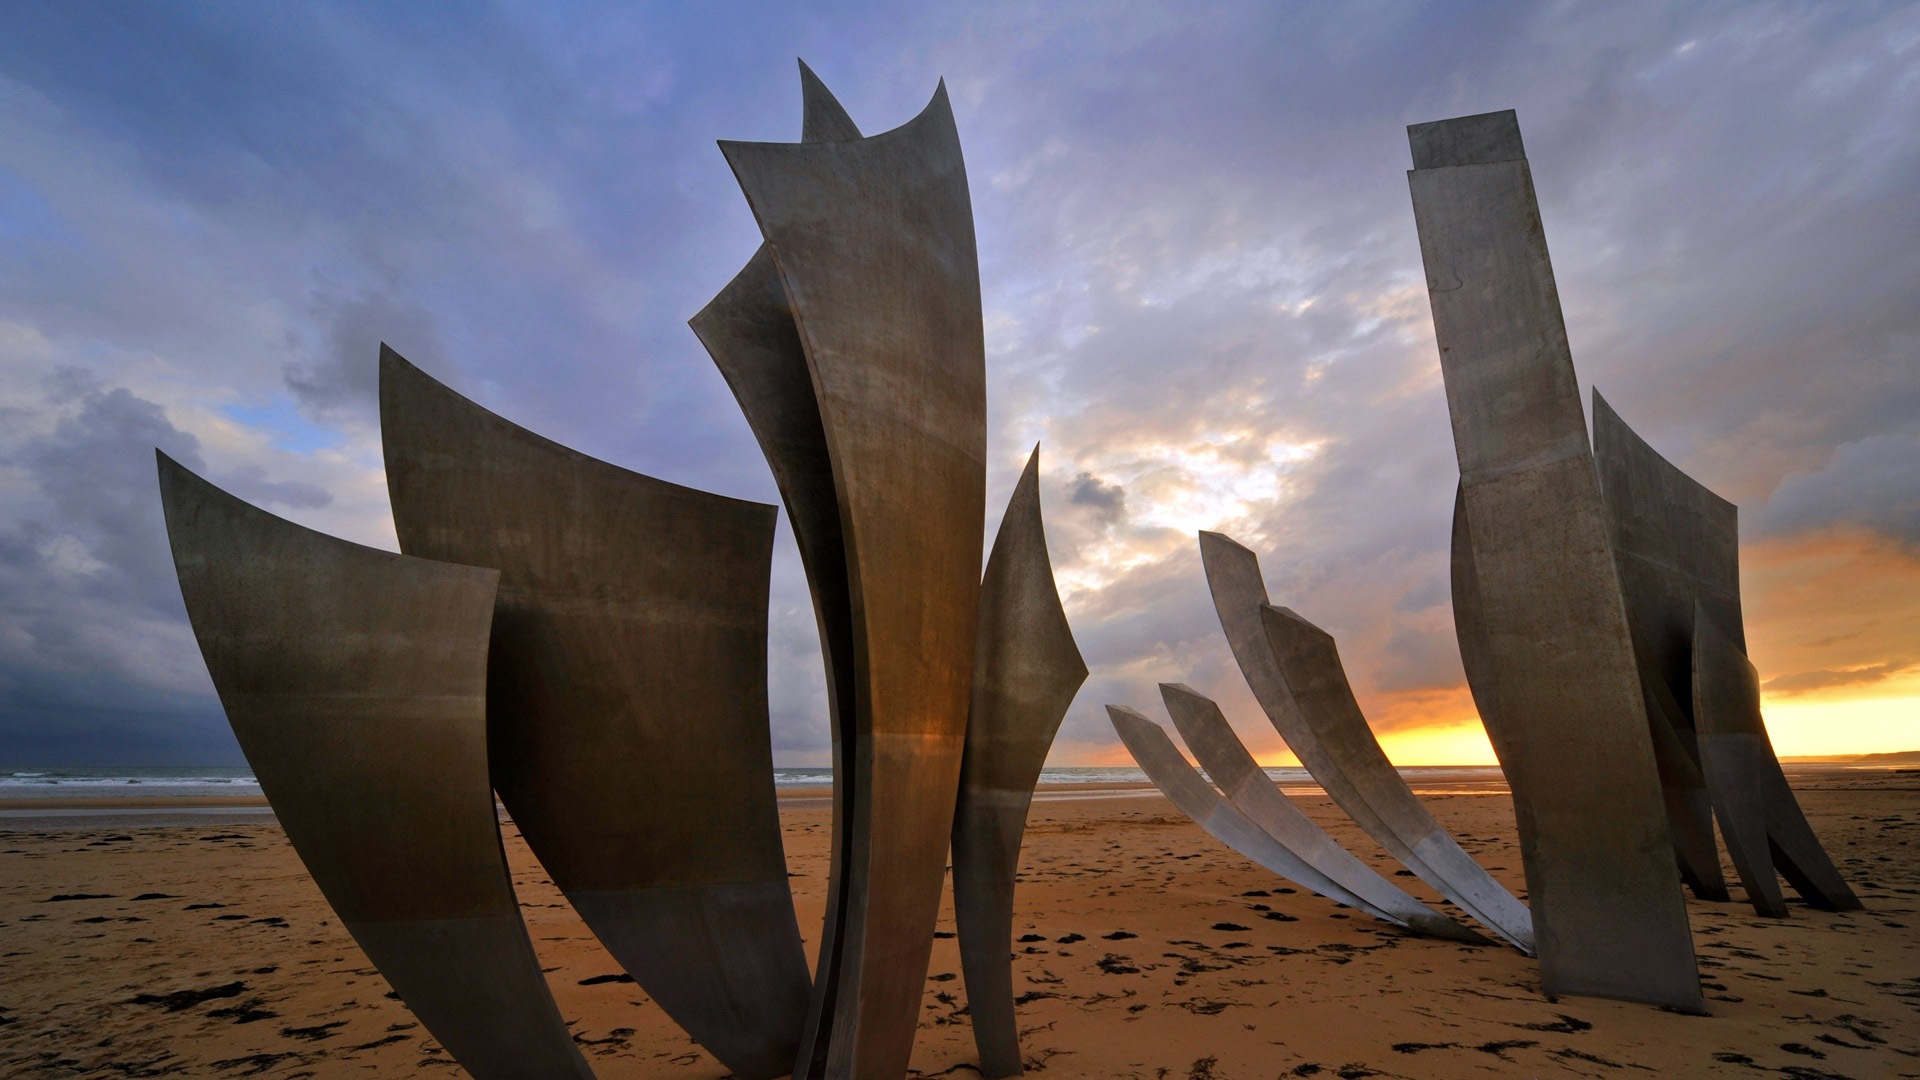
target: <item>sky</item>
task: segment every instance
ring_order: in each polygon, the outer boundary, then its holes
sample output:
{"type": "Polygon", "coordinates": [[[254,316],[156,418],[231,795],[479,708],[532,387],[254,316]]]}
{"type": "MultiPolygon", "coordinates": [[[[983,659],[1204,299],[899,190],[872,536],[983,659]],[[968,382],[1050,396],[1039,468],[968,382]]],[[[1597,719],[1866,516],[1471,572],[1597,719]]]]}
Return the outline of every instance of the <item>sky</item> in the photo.
{"type": "MultiPolygon", "coordinates": [[[[365,544],[394,549],[374,402],[379,341],[514,422],[622,467],[730,495],[777,503],[777,488],[725,384],[685,324],[753,253],[759,234],[715,140],[797,140],[803,57],[870,134],[905,123],[946,79],[964,148],[980,250],[988,376],[988,538],[1035,442],[1054,571],[1091,676],[1062,725],[1054,765],[1124,763],[1102,705],[1122,702],[1161,716],[1155,683],[1182,681],[1215,698],[1263,762],[1292,762],[1235,669],[1208,599],[1194,533],[1223,530],[1259,553],[1272,598],[1334,633],[1361,706],[1399,764],[1492,762],[1459,668],[1446,573],[1455,462],[1405,175],[1407,124],[1513,107],[1524,132],[1579,376],[1671,461],[1739,505],[1748,638],[1780,754],[1856,753],[1920,748],[1920,86],[1920,6],[1910,4],[1301,4],[110,4],[20,1],[0,37],[0,765],[240,763],[186,620],[159,515],[153,448],[278,515],[365,544]]],[[[769,673],[775,757],[788,766],[826,763],[825,690],[805,582],[784,522],[774,558],[769,673]]]]}

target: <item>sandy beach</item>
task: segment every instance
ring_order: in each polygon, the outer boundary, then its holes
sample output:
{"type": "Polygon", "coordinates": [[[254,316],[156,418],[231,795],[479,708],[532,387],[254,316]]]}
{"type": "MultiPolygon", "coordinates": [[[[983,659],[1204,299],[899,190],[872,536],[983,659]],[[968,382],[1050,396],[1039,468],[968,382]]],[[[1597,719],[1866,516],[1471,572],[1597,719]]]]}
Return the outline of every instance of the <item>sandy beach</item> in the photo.
{"type": "MultiPolygon", "coordinates": [[[[1029,1071],[1053,1076],[1196,1080],[1292,1077],[1683,1076],[1920,1077],[1920,836],[1920,770],[1793,768],[1804,807],[1870,910],[1835,916],[1795,903],[1788,921],[1759,920],[1744,903],[1688,903],[1712,1016],[1696,1017],[1596,999],[1543,1000],[1532,961],[1514,951],[1417,938],[1288,886],[1212,841],[1149,788],[1049,788],[1032,810],[1016,916],[1016,979],[1029,1071]]],[[[229,816],[182,822],[167,806],[0,807],[0,1073],[9,1076],[464,1076],[415,1023],[335,920],[269,814],[245,807],[174,807],[229,816]]],[[[506,847],[535,944],[569,1025],[601,1077],[713,1078],[725,1075],[627,980],[572,913],[509,825],[506,847]]],[[[973,1076],[971,1037],[950,912],[943,910],[926,985],[914,1076],[973,1076]]],[[[1417,786],[1463,845],[1516,892],[1523,890],[1509,800],[1483,783],[1417,786]]],[[[830,808],[825,789],[783,791],[782,818],[802,929],[813,945],[823,902],[830,808]]],[[[1394,867],[1322,794],[1295,789],[1306,811],[1389,875],[1394,867]]],[[[1436,905],[1415,879],[1394,878],[1436,905]]]]}

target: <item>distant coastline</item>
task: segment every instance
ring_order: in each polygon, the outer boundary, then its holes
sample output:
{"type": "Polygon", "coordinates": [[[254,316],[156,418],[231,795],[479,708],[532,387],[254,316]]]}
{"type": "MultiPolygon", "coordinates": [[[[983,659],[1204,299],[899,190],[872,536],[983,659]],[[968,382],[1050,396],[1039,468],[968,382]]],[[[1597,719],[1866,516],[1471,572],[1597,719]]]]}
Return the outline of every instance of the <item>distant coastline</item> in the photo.
{"type": "MultiPolygon", "coordinates": [[[[199,766],[139,766],[131,767],[22,768],[0,769],[0,814],[69,811],[107,811],[146,812],[168,810],[206,811],[217,808],[266,810],[267,801],[250,769],[242,767],[199,766]]],[[[1150,786],[1140,769],[1121,766],[1047,767],[1036,785],[1041,797],[1081,797],[1104,791],[1137,791],[1150,786]]],[[[1505,777],[1496,765],[1406,766],[1398,770],[1419,794],[1505,794],[1505,777]]],[[[806,803],[831,798],[834,770],[826,767],[775,766],[775,786],[783,803],[806,803]]],[[[1835,765],[1868,770],[1920,766],[1920,750],[1889,753],[1786,757],[1781,760],[1789,766],[1835,765]]],[[[1303,794],[1319,788],[1303,767],[1269,767],[1264,770],[1280,787],[1303,794]]]]}
{"type": "Polygon", "coordinates": [[[1920,749],[1906,751],[1866,754],[1785,756],[1779,759],[1784,763],[1879,765],[1920,765],[1920,749]]]}

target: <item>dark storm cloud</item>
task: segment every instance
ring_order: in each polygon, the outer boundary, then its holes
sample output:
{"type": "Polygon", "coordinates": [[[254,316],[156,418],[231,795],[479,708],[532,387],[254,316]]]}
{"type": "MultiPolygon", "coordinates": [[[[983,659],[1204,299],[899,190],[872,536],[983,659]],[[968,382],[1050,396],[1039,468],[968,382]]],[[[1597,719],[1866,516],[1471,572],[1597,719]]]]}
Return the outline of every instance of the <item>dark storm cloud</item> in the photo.
{"type": "MultiPolygon", "coordinates": [[[[1221,528],[1259,550],[1273,597],[1333,632],[1363,701],[1455,683],[1445,557],[1455,469],[1405,182],[1405,123],[1515,106],[1525,130],[1579,368],[1663,454],[1735,500],[1756,537],[1861,527],[1914,542],[1920,479],[1902,467],[1920,441],[1920,148],[1920,12],[1909,5],[1387,5],[1344,7],[1162,4],[775,7],[15,5],[0,45],[0,485],[0,746],[102,747],[124,728],[149,759],[175,730],[180,754],[205,753],[218,717],[179,607],[152,498],[151,446],[177,448],[219,483],[303,523],[390,546],[372,401],[379,340],[513,420],[624,467],[767,502],[775,488],[731,397],[684,324],[752,253],[758,233],[713,139],[794,139],[799,123],[794,55],[805,55],[870,133],[904,122],[946,76],[965,145],[981,253],[989,356],[990,527],[1036,439],[1054,564],[1093,673],[1061,736],[1089,753],[1112,742],[1100,704],[1153,704],[1155,680],[1188,680],[1245,720],[1248,700],[1212,616],[1192,532],[1221,528]]],[[[770,660],[776,744],[785,760],[824,760],[827,732],[811,608],[785,531],[775,570],[770,660]]],[[[1900,650],[1862,644],[1863,671],[1900,650]]]]}

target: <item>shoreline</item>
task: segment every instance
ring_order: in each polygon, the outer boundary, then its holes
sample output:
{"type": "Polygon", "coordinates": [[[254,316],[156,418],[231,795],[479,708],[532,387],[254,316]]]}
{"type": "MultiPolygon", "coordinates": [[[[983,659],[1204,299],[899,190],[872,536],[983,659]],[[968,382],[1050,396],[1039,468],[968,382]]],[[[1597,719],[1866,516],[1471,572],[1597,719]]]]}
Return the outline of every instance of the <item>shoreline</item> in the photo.
{"type": "MultiPolygon", "coordinates": [[[[1221,846],[1143,784],[1054,784],[1037,794],[1022,850],[1013,922],[1018,1016],[1030,1072],[1111,1080],[1364,1076],[1467,1080],[1502,1074],[1571,1080],[1601,1076],[1898,1076],[1920,1057],[1910,1018],[1920,955],[1920,868],[1910,853],[1920,775],[1816,770],[1791,774],[1811,822],[1867,905],[1866,912],[1823,913],[1791,900],[1789,919],[1757,919],[1737,885],[1728,904],[1685,898],[1710,1016],[1687,1016],[1600,998],[1543,998],[1536,963],[1512,949],[1415,936],[1296,888],[1221,846]]],[[[358,950],[265,807],[178,806],[122,812],[94,807],[14,818],[0,845],[1,984],[12,988],[0,1034],[0,1074],[121,1075],[164,1068],[176,1075],[444,1079],[459,1072],[358,950]]],[[[501,836],[528,933],[562,1015],[602,1080],[719,1080],[726,1075],[612,960],[510,826],[501,836]]],[[[950,899],[942,895],[910,1068],[924,1076],[972,1076],[975,1054],[950,899]]],[[[780,823],[798,927],[810,947],[817,943],[831,874],[831,789],[815,786],[782,791],[780,823]]],[[[1510,801],[1454,792],[1429,798],[1430,810],[1504,886],[1525,893],[1510,801]]],[[[1302,811],[1362,861],[1430,904],[1445,906],[1321,794],[1297,793],[1302,811]]]]}
{"type": "MultiPolygon", "coordinates": [[[[86,810],[163,811],[195,809],[256,809],[269,807],[268,800],[263,795],[231,796],[61,796],[0,798],[0,812],[19,811],[63,811],[86,810]]],[[[1153,788],[1149,782],[1121,782],[1096,783],[1044,783],[1037,786],[1036,793],[1097,793],[1134,791],[1153,788]]],[[[831,799],[831,785],[777,788],[777,799],[781,802],[831,799]]]]}
{"type": "MultiPolygon", "coordinates": [[[[0,796],[0,830],[21,827],[7,823],[37,818],[69,817],[78,820],[114,815],[136,825],[141,817],[198,816],[218,811],[250,816],[273,813],[264,795],[126,796],[49,796],[0,796]]],[[[1785,765],[1796,789],[1892,785],[1920,789],[1920,769],[1898,763],[1785,761],[1785,765]]],[[[1043,781],[1035,787],[1034,803],[1157,796],[1158,790],[1147,780],[1043,781]]],[[[1414,793],[1419,797],[1511,795],[1504,778],[1495,770],[1493,774],[1450,777],[1413,775],[1406,777],[1414,793]]],[[[812,809],[831,804],[833,787],[825,784],[776,788],[776,798],[782,810],[812,809]]],[[[1295,798],[1322,796],[1325,791],[1309,777],[1276,780],[1277,786],[1295,798]]],[[[1494,767],[1423,767],[1484,771],[1494,767]]]]}

